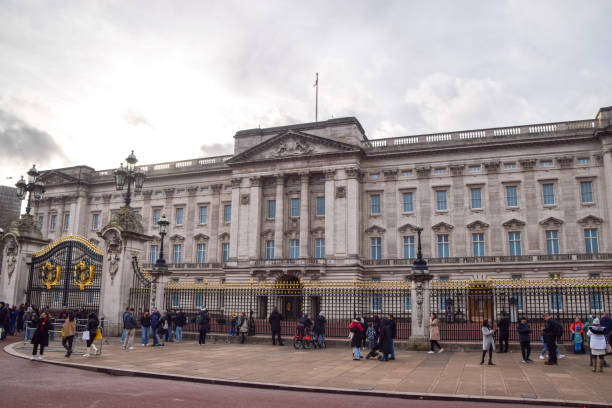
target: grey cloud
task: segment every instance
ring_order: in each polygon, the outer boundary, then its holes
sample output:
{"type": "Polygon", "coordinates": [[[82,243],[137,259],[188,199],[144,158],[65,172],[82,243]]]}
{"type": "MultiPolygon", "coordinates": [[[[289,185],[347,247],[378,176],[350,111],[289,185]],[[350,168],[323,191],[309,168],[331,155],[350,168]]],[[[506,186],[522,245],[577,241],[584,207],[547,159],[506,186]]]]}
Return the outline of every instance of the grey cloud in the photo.
{"type": "Polygon", "coordinates": [[[233,151],[233,143],[214,143],[212,144],[205,144],[200,147],[200,150],[203,156],[208,157],[213,156],[217,156],[231,154],[233,151]]]}
{"type": "Polygon", "coordinates": [[[133,126],[137,126],[142,125],[146,126],[153,127],[151,123],[146,116],[134,110],[130,109],[124,113],[123,118],[127,123],[133,126]]]}
{"type": "Polygon", "coordinates": [[[22,165],[28,165],[34,162],[42,165],[47,164],[58,158],[66,161],[66,156],[61,148],[50,134],[42,130],[36,128],[30,125],[20,118],[9,112],[0,109],[0,147],[0,160],[6,160],[14,163],[18,162],[22,165]]]}

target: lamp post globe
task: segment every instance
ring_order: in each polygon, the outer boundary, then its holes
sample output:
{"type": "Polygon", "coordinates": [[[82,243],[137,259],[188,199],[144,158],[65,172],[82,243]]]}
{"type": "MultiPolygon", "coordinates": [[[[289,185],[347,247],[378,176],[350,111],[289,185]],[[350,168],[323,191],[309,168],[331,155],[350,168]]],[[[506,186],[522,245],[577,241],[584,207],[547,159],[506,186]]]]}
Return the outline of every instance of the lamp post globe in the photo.
{"type": "Polygon", "coordinates": [[[146,177],[145,173],[140,169],[135,168],[138,160],[134,154],[133,149],[126,159],[126,167],[121,163],[119,168],[114,171],[116,190],[122,191],[127,184],[127,190],[124,196],[125,207],[129,207],[131,202],[132,184],[134,184],[134,193],[140,193],[146,177]]]}
{"type": "Polygon", "coordinates": [[[26,215],[29,215],[31,210],[32,198],[36,201],[41,200],[45,191],[44,184],[43,182],[39,180],[40,173],[33,164],[31,169],[28,170],[27,175],[28,176],[27,183],[22,175],[20,179],[15,185],[17,189],[17,195],[20,200],[24,200],[27,194],[26,215]]]}
{"type": "Polygon", "coordinates": [[[164,238],[167,233],[167,228],[170,223],[163,212],[162,215],[158,222],[159,232],[161,240],[160,249],[160,253],[159,257],[156,262],[155,267],[158,268],[166,268],[167,265],[164,259],[164,238]]]}

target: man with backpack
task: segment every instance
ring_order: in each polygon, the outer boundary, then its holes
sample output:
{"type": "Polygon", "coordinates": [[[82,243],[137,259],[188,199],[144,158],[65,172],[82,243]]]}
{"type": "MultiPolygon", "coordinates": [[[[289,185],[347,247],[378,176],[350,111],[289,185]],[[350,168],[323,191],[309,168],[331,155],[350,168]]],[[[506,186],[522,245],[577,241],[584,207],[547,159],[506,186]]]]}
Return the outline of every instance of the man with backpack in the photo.
{"type": "Polygon", "coordinates": [[[543,332],[543,339],[549,354],[549,360],[544,364],[549,365],[558,365],[557,356],[557,349],[556,340],[562,337],[563,329],[561,324],[553,319],[547,312],[543,317],[546,323],[543,332]]]}
{"type": "Polygon", "coordinates": [[[199,339],[199,344],[201,345],[205,344],[207,332],[210,330],[210,316],[206,308],[202,307],[200,314],[196,317],[196,321],[200,328],[199,339]]]}

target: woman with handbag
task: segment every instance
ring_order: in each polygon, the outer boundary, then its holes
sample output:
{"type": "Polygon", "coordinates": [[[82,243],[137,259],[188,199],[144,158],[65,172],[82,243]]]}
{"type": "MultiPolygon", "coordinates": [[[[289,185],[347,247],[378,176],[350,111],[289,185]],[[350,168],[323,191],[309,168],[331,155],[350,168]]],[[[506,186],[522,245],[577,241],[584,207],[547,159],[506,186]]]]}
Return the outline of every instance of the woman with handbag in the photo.
{"type": "Polygon", "coordinates": [[[492,361],[492,355],[494,348],[494,337],[495,329],[491,329],[491,328],[487,319],[485,319],[481,328],[483,337],[483,351],[482,358],[480,364],[484,364],[485,358],[487,351],[489,354],[489,358],[488,365],[496,365],[492,361]]]}
{"type": "Polygon", "coordinates": [[[86,340],[87,344],[87,350],[83,357],[89,357],[91,353],[92,348],[94,352],[94,355],[98,353],[98,349],[93,343],[95,339],[99,325],[99,321],[95,313],[92,312],[89,316],[87,324],[87,330],[83,334],[83,340],[86,340]]]}
{"type": "Polygon", "coordinates": [[[74,314],[70,312],[64,323],[62,330],[62,345],[67,351],[64,357],[69,357],[72,353],[72,349],[74,336],[76,332],[76,322],[74,314]]]}
{"type": "Polygon", "coordinates": [[[51,323],[48,314],[45,312],[43,312],[40,317],[34,321],[34,325],[36,328],[32,337],[33,350],[32,355],[30,359],[34,360],[37,353],[37,348],[40,347],[40,354],[37,359],[42,360],[43,356],[44,348],[48,346],[49,337],[48,332],[51,328],[51,323]]]}

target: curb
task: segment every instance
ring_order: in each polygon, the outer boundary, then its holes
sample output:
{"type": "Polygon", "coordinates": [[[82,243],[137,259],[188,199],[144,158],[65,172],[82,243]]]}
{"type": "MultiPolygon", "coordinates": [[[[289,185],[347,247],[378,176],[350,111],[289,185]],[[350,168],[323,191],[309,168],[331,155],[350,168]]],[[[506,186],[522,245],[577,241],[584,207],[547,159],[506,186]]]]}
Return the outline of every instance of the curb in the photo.
{"type": "MultiPolygon", "coordinates": [[[[255,382],[204,377],[198,377],[176,374],[166,374],[147,371],[131,370],[67,362],[48,360],[43,360],[38,362],[119,376],[129,376],[197,383],[285,391],[290,391],[337,394],[342,395],[359,395],[410,400],[465,401],[484,403],[525,404],[534,405],[552,405],[556,406],[589,408],[610,407],[611,404],[586,401],[572,401],[549,399],[537,399],[509,397],[424,393],[367,390],[279,384],[275,383],[255,382]]],[[[22,343],[18,342],[7,345],[3,348],[6,353],[17,358],[28,359],[28,356],[15,351],[13,347],[22,343]]]]}

